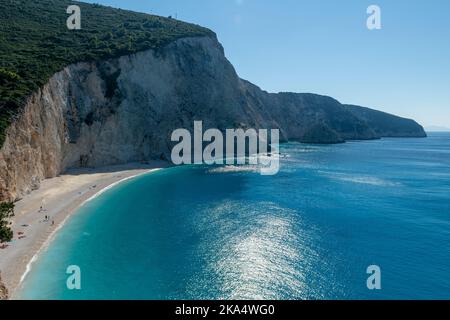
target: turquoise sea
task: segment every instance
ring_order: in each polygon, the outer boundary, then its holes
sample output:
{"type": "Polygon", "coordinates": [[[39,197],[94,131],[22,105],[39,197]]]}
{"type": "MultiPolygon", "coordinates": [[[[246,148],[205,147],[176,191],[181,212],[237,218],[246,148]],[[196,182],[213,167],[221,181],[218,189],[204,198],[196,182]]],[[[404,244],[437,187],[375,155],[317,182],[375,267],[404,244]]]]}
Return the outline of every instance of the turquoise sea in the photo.
{"type": "Polygon", "coordinates": [[[47,249],[42,253],[25,280],[19,297],[29,299],[398,299],[450,299],[450,133],[435,133],[424,139],[386,139],[324,146],[289,143],[282,146],[281,170],[276,176],[262,176],[251,166],[232,167],[188,166],[165,169],[127,181],[105,192],[81,208],[57,234],[47,249]],[[81,268],[81,290],[68,290],[66,268],[75,264],[81,268]],[[368,265],[378,265],[381,269],[381,290],[367,290],[368,265]]]}

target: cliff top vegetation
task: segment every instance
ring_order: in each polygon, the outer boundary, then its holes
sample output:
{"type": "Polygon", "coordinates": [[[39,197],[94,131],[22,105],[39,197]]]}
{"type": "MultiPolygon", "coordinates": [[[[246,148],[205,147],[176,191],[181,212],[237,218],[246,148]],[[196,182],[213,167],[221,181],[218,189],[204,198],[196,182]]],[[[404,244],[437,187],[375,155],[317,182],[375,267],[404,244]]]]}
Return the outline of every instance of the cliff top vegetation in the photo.
{"type": "Polygon", "coordinates": [[[45,84],[52,75],[73,63],[86,61],[98,61],[151,49],[158,49],[180,38],[199,36],[214,36],[213,32],[205,28],[173,19],[92,4],[63,0],[0,0],[0,147],[4,144],[5,132],[14,117],[24,105],[28,97],[38,88],[45,84]],[[67,26],[68,15],[67,8],[71,5],[80,6],[81,30],[70,30],[67,26]]]}

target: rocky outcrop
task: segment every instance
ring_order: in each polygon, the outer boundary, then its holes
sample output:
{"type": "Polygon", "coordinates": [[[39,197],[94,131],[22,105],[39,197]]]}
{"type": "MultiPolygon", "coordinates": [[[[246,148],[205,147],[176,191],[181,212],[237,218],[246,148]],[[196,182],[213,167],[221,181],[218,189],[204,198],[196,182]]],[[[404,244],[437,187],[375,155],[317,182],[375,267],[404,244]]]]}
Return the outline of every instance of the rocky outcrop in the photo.
{"type": "Polygon", "coordinates": [[[360,106],[348,105],[344,105],[345,108],[359,118],[366,122],[370,128],[374,131],[377,136],[384,137],[426,137],[426,134],[423,128],[414,120],[403,118],[379,111],[360,106]]]}
{"type": "Polygon", "coordinates": [[[1,276],[1,272],[0,275],[0,300],[4,300],[8,299],[8,291],[4,284],[2,283],[1,276]]]}
{"type": "MultiPolygon", "coordinates": [[[[282,140],[294,140],[313,143],[336,143],[351,139],[374,139],[384,135],[384,128],[375,120],[342,105],[332,98],[313,94],[269,93],[238,77],[233,67],[225,57],[222,47],[214,36],[194,38],[184,38],[156,51],[152,50],[97,63],[80,63],[69,66],[52,77],[47,84],[30,97],[23,111],[8,129],[5,142],[0,152],[0,200],[15,199],[39,187],[40,180],[52,177],[70,167],[99,166],[156,159],[168,159],[171,148],[170,135],[175,128],[191,128],[194,120],[202,120],[205,128],[279,128],[282,140]]],[[[407,131],[410,136],[421,136],[423,129],[418,125],[407,125],[407,131]]]]}

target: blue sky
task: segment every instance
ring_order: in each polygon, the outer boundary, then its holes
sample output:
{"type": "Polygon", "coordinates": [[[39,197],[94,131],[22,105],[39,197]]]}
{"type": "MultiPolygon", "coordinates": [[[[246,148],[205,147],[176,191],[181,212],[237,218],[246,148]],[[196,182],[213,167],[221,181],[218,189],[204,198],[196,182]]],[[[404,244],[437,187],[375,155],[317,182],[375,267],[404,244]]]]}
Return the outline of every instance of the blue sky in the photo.
{"type": "Polygon", "coordinates": [[[310,92],[332,96],[343,103],[363,105],[414,119],[426,126],[435,125],[450,127],[450,0],[371,0],[191,0],[96,0],[89,1],[126,9],[166,16],[171,15],[181,20],[196,23],[214,30],[224,47],[227,58],[232,62],[240,76],[271,92],[287,91],[298,92],[310,92]],[[382,29],[370,31],[366,28],[367,6],[375,4],[381,8],[382,29]]]}

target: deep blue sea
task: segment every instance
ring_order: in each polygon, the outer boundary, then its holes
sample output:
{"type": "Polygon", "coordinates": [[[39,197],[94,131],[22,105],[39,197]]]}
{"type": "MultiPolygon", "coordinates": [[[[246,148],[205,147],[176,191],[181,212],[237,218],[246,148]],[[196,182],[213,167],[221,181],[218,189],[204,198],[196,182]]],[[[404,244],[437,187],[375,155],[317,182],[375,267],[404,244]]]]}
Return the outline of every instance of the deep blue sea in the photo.
{"type": "Polygon", "coordinates": [[[28,299],[385,299],[450,299],[450,133],[435,133],[424,139],[387,139],[321,146],[290,143],[282,146],[281,172],[274,176],[262,176],[251,166],[234,167],[188,166],[165,169],[127,181],[85,204],[57,234],[47,249],[42,253],[25,280],[20,297],[28,299]],[[378,265],[381,270],[381,290],[369,290],[366,285],[368,265],[378,265]],[[81,290],[68,290],[66,268],[75,264],[81,268],[81,290]]]}

